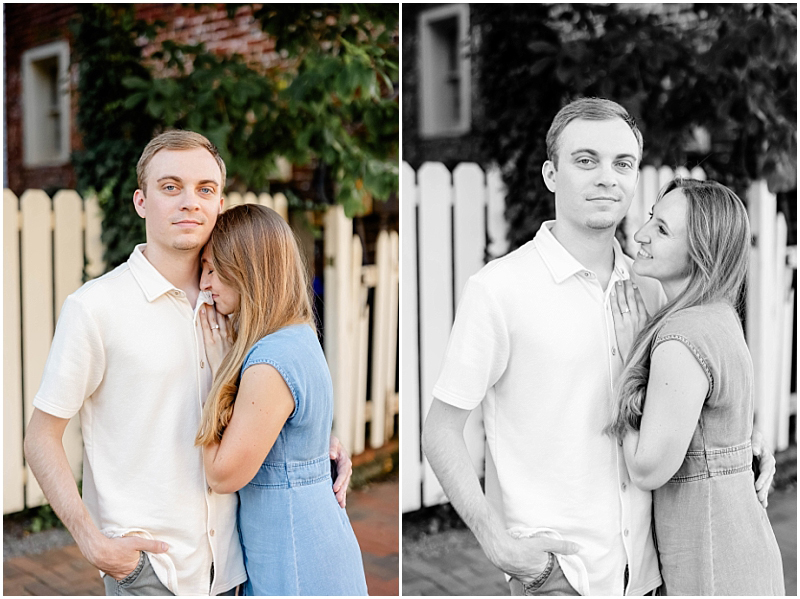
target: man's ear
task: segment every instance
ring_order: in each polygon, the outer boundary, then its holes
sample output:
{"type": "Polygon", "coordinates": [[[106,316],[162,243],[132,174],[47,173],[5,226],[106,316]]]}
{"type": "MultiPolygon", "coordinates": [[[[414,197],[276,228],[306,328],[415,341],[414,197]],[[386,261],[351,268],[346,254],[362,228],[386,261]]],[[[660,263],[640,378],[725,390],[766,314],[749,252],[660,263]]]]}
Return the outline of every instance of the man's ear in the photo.
{"type": "Polygon", "coordinates": [[[135,209],[137,213],[141,218],[145,218],[145,194],[141,189],[137,189],[134,193],[133,197],[133,201],[135,209]]]}
{"type": "Polygon", "coordinates": [[[552,160],[548,160],[543,163],[542,169],[542,173],[545,184],[550,192],[555,192],[556,188],[556,184],[555,179],[556,169],[555,165],[552,160]]]}

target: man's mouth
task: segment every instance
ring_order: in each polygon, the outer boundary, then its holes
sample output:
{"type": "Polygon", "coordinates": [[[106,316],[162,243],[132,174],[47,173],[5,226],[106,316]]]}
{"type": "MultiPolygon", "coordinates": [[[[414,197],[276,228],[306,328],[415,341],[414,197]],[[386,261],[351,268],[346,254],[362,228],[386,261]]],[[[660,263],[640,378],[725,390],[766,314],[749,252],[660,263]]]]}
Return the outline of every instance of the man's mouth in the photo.
{"type": "Polygon", "coordinates": [[[593,197],[588,199],[588,201],[600,201],[613,202],[617,202],[621,201],[621,199],[609,196],[600,196],[596,197],[593,197]]]}
{"type": "Polygon", "coordinates": [[[192,220],[182,220],[172,223],[176,226],[190,228],[199,226],[203,224],[198,221],[192,220]]]}

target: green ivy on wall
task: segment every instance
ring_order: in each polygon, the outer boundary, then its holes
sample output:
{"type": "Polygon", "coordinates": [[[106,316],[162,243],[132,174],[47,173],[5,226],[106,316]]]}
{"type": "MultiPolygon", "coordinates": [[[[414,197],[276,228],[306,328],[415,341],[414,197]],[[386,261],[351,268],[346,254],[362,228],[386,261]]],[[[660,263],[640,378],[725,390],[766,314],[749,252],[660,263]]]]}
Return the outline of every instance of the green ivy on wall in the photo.
{"type": "MultiPolygon", "coordinates": [[[[74,29],[76,59],[79,65],[79,125],[86,150],[73,155],[80,190],[98,189],[104,214],[103,236],[109,268],[125,261],[135,243],[144,241],[143,223],[134,212],[131,199],[136,186],[135,165],[144,146],[157,131],[169,128],[190,129],[206,135],[219,149],[228,169],[228,190],[268,191],[279,156],[298,166],[313,166],[321,179],[319,189],[330,190],[330,195],[305,193],[289,185],[281,189],[290,199],[291,207],[308,209],[321,199],[342,204],[350,216],[358,211],[368,196],[383,201],[398,190],[398,88],[397,5],[265,5],[254,8],[255,21],[273,38],[285,64],[280,68],[256,70],[239,55],[219,56],[206,50],[203,44],[191,45],[165,41],[146,63],[136,40],[143,36],[152,39],[164,23],[146,23],[136,19],[132,5],[82,5],[74,29]]],[[[227,5],[229,17],[244,5],[227,5]]]]}

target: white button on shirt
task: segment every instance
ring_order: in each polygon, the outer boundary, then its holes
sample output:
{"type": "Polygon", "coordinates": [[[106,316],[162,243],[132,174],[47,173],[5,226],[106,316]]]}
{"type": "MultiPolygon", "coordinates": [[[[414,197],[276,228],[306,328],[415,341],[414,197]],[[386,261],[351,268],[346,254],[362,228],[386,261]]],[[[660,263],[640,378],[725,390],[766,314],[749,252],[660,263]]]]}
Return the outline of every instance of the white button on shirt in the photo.
{"type": "Polygon", "coordinates": [[[172,593],[186,595],[215,595],[229,590],[246,579],[236,524],[237,494],[207,494],[201,449],[194,445],[202,407],[212,382],[210,369],[200,368],[205,355],[197,307],[191,307],[184,293],[174,288],[144,257],[141,244],[133,252],[129,260],[109,273],[86,284],[67,298],[62,309],[40,387],[33,406],[57,417],[69,418],[80,411],[84,448],[83,500],[94,522],[106,536],[136,535],[164,541],[170,545],[167,553],[148,556],[159,579],[172,593]],[[210,589],[212,562],[215,575],[210,589]]]}
{"type": "MultiPolygon", "coordinates": [[[[609,421],[612,387],[623,366],[620,358],[607,350],[616,343],[608,296],[616,279],[628,278],[630,261],[614,240],[615,266],[608,288],[602,289],[596,276],[584,268],[551,234],[552,221],[544,224],[533,241],[504,257],[491,262],[469,280],[463,292],[434,397],[467,411],[482,405],[487,442],[486,498],[505,520],[508,529],[523,536],[539,529],[578,543],[581,548],[575,559],[558,559],[571,585],[584,595],[621,595],[626,564],[630,569],[629,594],[644,594],[660,585],[658,565],[650,531],[651,495],[632,487],[623,493],[620,485],[629,480],[618,443],[601,432],[609,421]]],[[[638,282],[651,313],[664,296],[656,282],[638,282]]]]}

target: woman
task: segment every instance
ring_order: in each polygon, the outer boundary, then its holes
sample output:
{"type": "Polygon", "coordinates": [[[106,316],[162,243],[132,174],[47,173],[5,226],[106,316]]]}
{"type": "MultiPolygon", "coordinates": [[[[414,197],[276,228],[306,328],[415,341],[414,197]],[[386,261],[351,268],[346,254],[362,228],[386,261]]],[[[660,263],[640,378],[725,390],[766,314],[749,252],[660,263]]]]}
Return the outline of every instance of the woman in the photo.
{"type": "MultiPolygon", "coordinates": [[[[662,189],[649,220],[633,238],[642,245],[632,268],[637,275],[659,279],[669,302],[642,328],[629,350],[621,348],[628,359],[617,390],[614,414],[609,431],[621,440],[630,477],[639,488],[653,491],[655,536],[661,564],[664,595],[784,595],[781,555],[766,513],[753,490],[751,437],[753,424],[753,367],[736,309],[747,271],[750,234],[745,207],[734,193],[719,183],[676,178],[662,189]]],[[[612,304],[618,340],[630,339],[637,322],[646,317],[640,295],[618,285],[612,304]]]]}
{"type": "Polygon", "coordinates": [[[240,494],[239,527],[248,578],[245,595],[365,595],[367,591],[360,550],[345,511],[340,508],[332,491],[328,443],[332,422],[333,397],[329,370],[316,335],[306,272],[292,231],[279,215],[266,207],[251,204],[234,207],[221,214],[202,256],[201,289],[211,292],[216,309],[208,306],[202,319],[208,359],[215,379],[204,409],[196,443],[203,446],[207,481],[215,492],[240,494]],[[225,353],[228,329],[233,342],[229,352],[225,353]]]}

